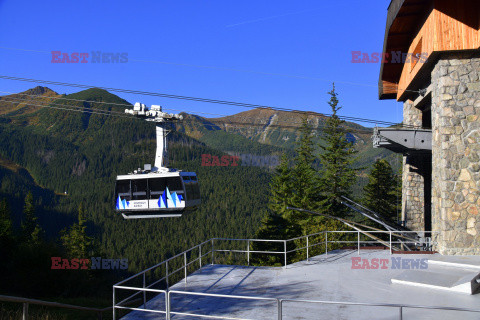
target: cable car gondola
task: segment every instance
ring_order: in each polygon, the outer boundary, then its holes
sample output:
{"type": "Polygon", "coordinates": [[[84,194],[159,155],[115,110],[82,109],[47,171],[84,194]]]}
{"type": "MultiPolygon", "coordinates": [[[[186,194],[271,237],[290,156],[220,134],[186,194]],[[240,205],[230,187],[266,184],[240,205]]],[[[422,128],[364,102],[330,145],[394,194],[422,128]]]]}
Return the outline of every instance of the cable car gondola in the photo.
{"type": "Polygon", "coordinates": [[[157,145],[155,165],[152,169],[151,164],[145,164],[144,169],[139,169],[125,175],[118,175],[116,179],[115,196],[115,210],[126,219],[149,218],[180,217],[186,211],[196,209],[201,202],[198,180],[195,172],[186,172],[166,167],[167,144],[166,139],[166,125],[178,120],[182,120],[182,116],[162,112],[161,106],[153,105],[149,111],[144,104],[136,103],[133,110],[128,109],[124,112],[156,122],[156,133],[157,145]]]}

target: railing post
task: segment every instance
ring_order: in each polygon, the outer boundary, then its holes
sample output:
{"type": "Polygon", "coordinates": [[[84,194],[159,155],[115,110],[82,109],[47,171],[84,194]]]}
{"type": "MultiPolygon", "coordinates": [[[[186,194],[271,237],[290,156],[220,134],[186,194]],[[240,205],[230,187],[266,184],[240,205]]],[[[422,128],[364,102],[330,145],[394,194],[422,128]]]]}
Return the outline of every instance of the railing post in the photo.
{"type": "MultiPolygon", "coordinates": [[[[143,291],[143,295],[144,309],[146,309],[146,291],[143,291]]],[[[145,271],[143,274],[143,287],[145,290],[146,286],[146,280],[145,271]]]]}
{"type": "Polygon", "coordinates": [[[166,297],[166,320],[170,320],[171,301],[170,291],[167,291],[165,295],[166,297]]]}
{"type": "Polygon", "coordinates": [[[211,240],[212,244],[211,249],[212,255],[211,260],[212,258],[212,266],[214,263],[214,240],[212,237],[212,242],[211,240]]]}
{"type": "Polygon", "coordinates": [[[184,280],[186,284],[187,282],[187,256],[185,251],[184,253],[184,273],[185,278],[184,280]]]}
{"type": "Polygon", "coordinates": [[[392,231],[389,231],[389,240],[390,250],[390,254],[392,254],[392,231]]]}
{"type": "Polygon", "coordinates": [[[281,299],[277,299],[277,310],[278,320],[282,320],[282,301],[281,299]]]}
{"type": "Polygon", "coordinates": [[[359,256],[360,254],[360,233],[361,232],[357,231],[357,245],[358,249],[357,249],[358,251],[359,256]]]}
{"type": "Polygon", "coordinates": [[[166,266],[166,282],[167,290],[169,290],[169,276],[168,263],[168,259],[165,264],[166,266]]]}
{"type": "Polygon", "coordinates": [[[403,318],[403,307],[400,307],[399,310],[399,319],[402,320],[403,318]]]}
{"type": "Polygon", "coordinates": [[[309,238],[307,234],[306,241],[306,247],[307,261],[309,261],[309,238]]]}
{"type": "Polygon", "coordinates": [[[328,255],[328,231],[326,231],[325,234],[325,254],[328,255]]]}
{"type": "Polygon", "coordinates": [[[23,315],[22,319],[25,320],[29,319],[28,318],[28,303],[23,303],[23,315]]]}
{"type": "Polygon", "coordinates": [[[202,254],[201,245],[200,243],[199,250],[199,260],[200,268],[202,268],[202,254]]]}
{"type": "Polygon", "coordinates": [[[113,320],[116,320],[116,313],[115,304],[116,306],[115,297],[115,288],[113,285],[113,306],[112,310],[113,316],[113,320]]]}
{"type": "Polygon", "coordinates": [[[284,240],[284,256],[285,270],[287,267],[287,242],[288,241],[284,240]]]}
{"type": "Polygon", "coordinates": [[[248,238],[247,243],[247,266],[251,265],[250,264],[250,248],[249,250],[250,245],[250,241],[248,238]]]}

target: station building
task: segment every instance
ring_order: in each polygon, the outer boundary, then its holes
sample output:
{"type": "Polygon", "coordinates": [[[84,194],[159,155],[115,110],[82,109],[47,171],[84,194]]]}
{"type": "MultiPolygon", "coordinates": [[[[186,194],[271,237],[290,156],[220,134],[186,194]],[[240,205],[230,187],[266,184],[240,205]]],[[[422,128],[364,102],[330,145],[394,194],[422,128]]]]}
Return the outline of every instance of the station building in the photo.
{"type": "Polygon", "coordinates": [[[395,99],[403,104],[403,126],[395,128],[376,128],[374,135],[374,146],[387,148],[403,155],[402,218],[406,226],[413,230],[425,232],[427,236],[431,234],[435,250],[443,254],[480,255],[480,49],[480,0],[392,0],[388,10],[383,50],[385,58],[382,62],[379,80],[379,99],[395,99]]]}

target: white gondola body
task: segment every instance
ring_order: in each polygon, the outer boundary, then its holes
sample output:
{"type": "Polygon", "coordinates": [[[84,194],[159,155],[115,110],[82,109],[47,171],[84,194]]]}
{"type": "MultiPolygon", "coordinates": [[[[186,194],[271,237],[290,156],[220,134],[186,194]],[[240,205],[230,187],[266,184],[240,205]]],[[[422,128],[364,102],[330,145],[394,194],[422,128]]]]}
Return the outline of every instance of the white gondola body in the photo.
{"type": "Polygon", "coordinates": [[[115,211],[122,214],[125,219],[148,218],[180,217],[187,210],[194,210],[200,203],[200,192],[196,173],[167,168],[167,142],[166,137],[168,133],[165,126],[173,121],[182,120],[182,115],[163,113],[161,106],[154,105],[148,110],[144,104],[136,103],[133,109],[128,109],[124,112],[156,123],[156,140],[157,144],[154,167],[146,163],[144,170],[139,169],[130,174],[117,176],[115,191],[115,211]]]}
{"type": "Polygon", "coordinates": [[[200,196],[198,183],[195,172],[189,172],[175,171],[173,172],[151,173],[146,173],[123,175],[117,176],[117,182],[115,194],[115,206],[116,212],[121,213],[125,219],[140,218],[169,217],[179,217],[186,210],[191,210],[196,208],[200,203],[200,196]]]}

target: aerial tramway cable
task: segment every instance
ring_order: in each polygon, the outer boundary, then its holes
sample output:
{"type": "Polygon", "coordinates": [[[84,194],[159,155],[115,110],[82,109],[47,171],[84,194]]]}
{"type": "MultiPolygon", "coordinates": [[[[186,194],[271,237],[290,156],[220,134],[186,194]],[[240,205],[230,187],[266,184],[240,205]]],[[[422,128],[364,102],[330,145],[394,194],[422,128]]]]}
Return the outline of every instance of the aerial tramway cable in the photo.
{"type": "MultiPolygon", "coordinates": [[[[52,103],[44,104],[32,103],[29,99],[15,98],[9,96],[0,97],[0,102],[15,103],[19,104],[23,103],[31,106],[49,108],[67,111],[81,112],[95,114],[120,117],[125,118],[132,118],[120,112],[98,108],[89,108],[78,106],[59,104],[52,103]]],[[[243,126],[250,126],[252,127],[257,126],[264,127],[268,125],[264,123],[259,123],[235,121],[228,120],[212,119],[204,118],[211,123],[229,124],[243,126]]],[[[282,121],[282,123],[288,123],[297,124],[297,126],[293,125],[269,124],[268,127],[275,127],[291,129],[298,129],[302,122],[296,122],[282,121]]],[[[345,133],[351,132],[361,134],[371,134],[371,130],[367,130],[348,128],[338,130],[345,133]]],[[[319,126],[312,128],[312,131],[322,131],[325,125],[319,126]]],[[[207,123],[200,123],[204,126],[212,127],[207,123]]],[[[94,103],[98,102],[85,100],[85,102],[94,103]]],[[[240,119],[251,119],[249,118],[244,118],[240,117],[240,119]]]]}
{"type": "MultiPolygon", "coordinates": [[[[0,75],[0,79],[12,80],[56,85],[89,89],[90,88],[97,88],[109,91],[119,92],[123,93],[144,95],[151,96],[155,96],[163,98],[175,99],[193,101],[208,103],[228,105],[242,107],[252,109],[258,108],[259,109],[266,109],[280,111],[284,111],[302,114],[302,115],[329,116],[333,116],[330,114],[325,114],[309,111],[303,111],[295,109],[279,107],[275,107],[263,105],[213,99],[169,94],[125,89],[121,89],[108,87],[103,87],[72,83],[58,82],[46,80],[41,80],[28,78],[12,77],[13,76],[0,75]]],[[[387,125],[399,125],[398,123],[347,116],[338,116],[341,120],[387,125]]],[[[402,124],[403,127],[413,127],[415,126],[406,125],[402,124]]]]}

